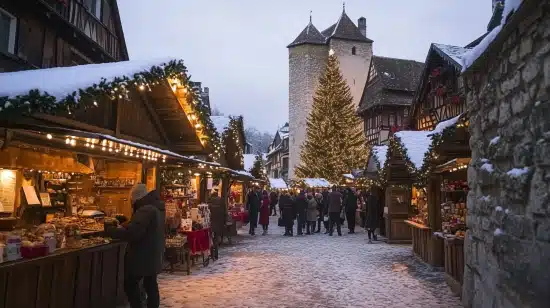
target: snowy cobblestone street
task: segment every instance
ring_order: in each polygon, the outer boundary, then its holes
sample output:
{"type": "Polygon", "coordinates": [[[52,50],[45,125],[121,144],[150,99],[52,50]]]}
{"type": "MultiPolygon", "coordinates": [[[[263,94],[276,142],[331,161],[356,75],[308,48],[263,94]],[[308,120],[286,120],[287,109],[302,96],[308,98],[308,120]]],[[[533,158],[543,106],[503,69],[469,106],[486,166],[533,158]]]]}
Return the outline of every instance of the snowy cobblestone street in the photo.
{"type": "Polygon", "coordinates": [[[163,307],[254,307],[416,307],[460,307],[458,298],[453,296],[445,283],[442,272],[435,272],[413,258],[410,245],[390,245],[383,243],[367,244],[366,235],[361,228],[357,234],[347,234],[347,229],[343,228],[343,237],[318,234],[306,236],[282,237],[283,229],[276,226],[276,218],[272,217],[269,235],[252,237],[243,234],[234,246],[221,248],[219,260],[204,268],[195,268],[191,276],[183,274],[163,274],[158,278],[163,307]]]}

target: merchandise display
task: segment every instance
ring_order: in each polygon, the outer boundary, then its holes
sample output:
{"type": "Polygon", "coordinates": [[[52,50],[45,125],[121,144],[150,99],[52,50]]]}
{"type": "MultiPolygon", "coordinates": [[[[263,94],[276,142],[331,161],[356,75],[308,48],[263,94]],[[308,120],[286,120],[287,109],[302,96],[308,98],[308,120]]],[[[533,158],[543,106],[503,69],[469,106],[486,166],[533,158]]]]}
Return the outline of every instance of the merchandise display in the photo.
{"type": "Polygon", "coordinates": [[[428,225],[428,205],[426,192],[426,188],[419,188],[413,187],[411,203],[412,207],[412,215],[409,220],[413,221],[419,224],[428,225]]]}
{"type": "Polygon", "coordinates": [[[444,235],[453,235],[459,237],[463,237],[466,230],[466,221],[467,209],[466,202],[468,190],[467,180],[443,180],[441,187],[441,197],[444,201],[441,205],[442,229],[444,235]]]}

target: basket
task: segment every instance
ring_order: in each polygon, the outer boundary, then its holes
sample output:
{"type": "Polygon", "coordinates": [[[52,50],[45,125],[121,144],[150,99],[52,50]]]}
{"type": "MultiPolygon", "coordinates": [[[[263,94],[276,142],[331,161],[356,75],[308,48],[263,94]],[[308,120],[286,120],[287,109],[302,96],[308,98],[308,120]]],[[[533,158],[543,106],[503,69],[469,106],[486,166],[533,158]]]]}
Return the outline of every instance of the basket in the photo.
{"type": "Polygon", "coordinates": [[[35,258],[40,257],[47,256],[49,251],[49,247],[47,245],[43,244],[42,245],[28,246],[22,246],[20,251],[23,258],[35,258]]]}

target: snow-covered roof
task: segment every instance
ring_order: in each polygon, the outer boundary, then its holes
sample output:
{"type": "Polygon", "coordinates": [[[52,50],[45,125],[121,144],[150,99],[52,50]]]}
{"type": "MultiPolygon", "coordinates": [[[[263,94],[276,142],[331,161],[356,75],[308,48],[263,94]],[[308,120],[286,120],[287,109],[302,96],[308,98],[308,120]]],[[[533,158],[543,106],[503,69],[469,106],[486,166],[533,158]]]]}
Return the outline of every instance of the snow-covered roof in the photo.
{"type": "Polygon", "coordinates": [[[231,118],[227,116],[210,116],[211,119],[215,128],[219,135],[221,135],[225,130],[229,128],[229,126],[231,118]]]}
{"type": "Polygon", "coordinates": [[[404,148],[407,152],[407,155],[410,161],[417,169],[421,169],[423,165],[425,155],[428,151],[432,142],[432,137],[431,139],[432,131],[401,131],[394,134],[396,135],[394,136],[399,137],[400,141],[404,148]]]}
{"type": "Polygon", "coordinates": [[[372,151],[372,152],[375,156],[376,159],[379,163],[381,168],[382,167],[383,167],[385,163],[387,156],[388,150],[388,146],[386,145],[381,145],[379,146],[373,146],[372,151]]]}
{"type": "Polygon", "coordinates": [[[287,189],[288,187],[286,183],[283,179],[279,178],[270,178],[268,179],[270,187],[276,189],[287,189]]]}
{"type": "Polygon", "coordinates": [[[343,177],[349,179],[353,180],[356,178],[352,175],[354,174],[343,174],[343,177]]]}
{"type": "Polygon", "coordinates": [[[305,185],[306,185],[309,187],[329,187],[332,185],[326,179],[322,178],[305,178],[303,179],[302,179],[305,185]]]}
{"type": "Polygon", "coordinates": [[[521,0],[504,0],[504,6],[501,20],[500,25],[496,27],[483,38],[479,44],[474,47],[465,54],[462,60],[462,72],[466,71],[487,49],[499,34],[506,22],[507,17],[512,13],[517,10],[523,1],[521,0]]]}
{"type": "Polygon", "coordinates": [[[26,95],[31,90],[38,89],[41,93],[46,92],[50,95],[55,97],[58,102],[64,99],[79,89],[85,89],[104,80],[111,83],[116,78],[120,78],[124,76],[133,79],[135,75],[149,70],[154,66],[161,66],[167,63],[174,59],[150,59],[148,60],[135,60],[107,63],[82,65],[74,66],[32,70],[4,73],[0,73],[0,97],[7,96],[11,98],[20,95],[26,95]]]}
{"type": "Polygon", "coordinates": [[[244,170],[250,171],[253,166],[255,159],[255,155],[253,154],[243,154],[244,170]]]}
{"type": "Polygon", "coordinates": [[[456,124],[462,115],[463,114],[461,114],[457,116],[448,120],[438,123],[434,129],[434,130],[431,131],[431,135],[438,134],[442,133],[445,129],[453,126],[456,125],[456,124]]]}
{"type": "Polygon", "coordinates": [[[436,49],[436,50],[441,52],[452,60],[458,65],[462,68],[463,59],[465,55],[465,54],[471,49],[462,47],[442,44],[433,43],[433,45],[436,49]]]}

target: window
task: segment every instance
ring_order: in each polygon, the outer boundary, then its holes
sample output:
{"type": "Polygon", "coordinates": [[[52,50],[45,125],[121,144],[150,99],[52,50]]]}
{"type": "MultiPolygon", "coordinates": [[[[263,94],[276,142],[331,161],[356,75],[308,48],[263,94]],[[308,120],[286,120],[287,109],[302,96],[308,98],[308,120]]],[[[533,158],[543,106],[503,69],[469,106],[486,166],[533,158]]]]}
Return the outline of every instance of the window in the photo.
{"type": "Polygon", "coordinates": [[[0,52],[15,53],[15,48],[16,26],[16,18],[12,15],[5,11],[0,8],[0,52]]]}
{"type": "Polygon", "coordinates": [[[356,47],[352,47],[352,55],[356,55],[356,47]]]}
{"type": "Polygon", "coordinates": [[[403,114],[405,118],[408,117],[409,113],[409,112],[408,108],[404,108],[404,110],[403,114]]]}
{"type": "Polygon", "coordinates": [[[83,0],[83,3],[87,10],[97,18],[100,19],[101,17],[101,11],[102,1],[100,0],[83,0]]]}
{"type": "Polygon", "coordinates": [[[389,117],[389,123],[388,123],[390,127],[391,127],[395,125],[396,125],[396,123],[395,114],[390,114],[389,117]]]}

